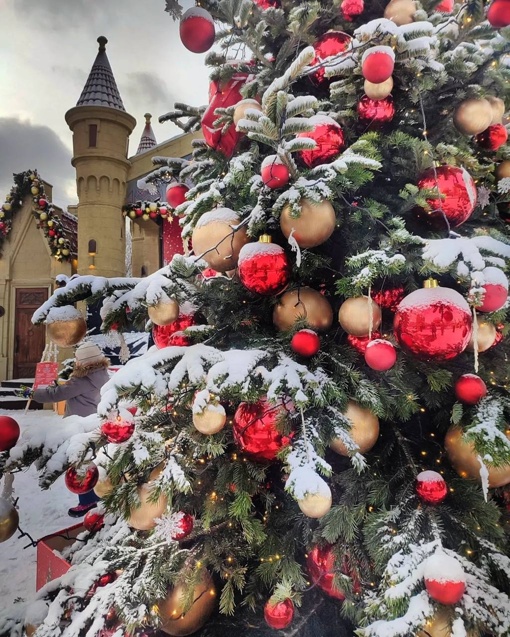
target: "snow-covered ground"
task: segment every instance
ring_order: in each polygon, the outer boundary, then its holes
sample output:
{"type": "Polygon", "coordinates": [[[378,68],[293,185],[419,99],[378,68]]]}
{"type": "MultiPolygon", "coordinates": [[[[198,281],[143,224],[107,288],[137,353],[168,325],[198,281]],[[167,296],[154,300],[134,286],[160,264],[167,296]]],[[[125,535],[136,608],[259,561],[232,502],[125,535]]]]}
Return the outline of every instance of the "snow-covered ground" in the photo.
{"type": "MultiPolygon", "coordinates": [[[[69,527],[79,521],[68,516],[67,512],[68,508],[77,504],[77,496],[68,491],[64,484],[63,477],[60,477],[50,489],[44,491],[39,488],[36,469],[32,466],[27,470],[14,474],[14,496],[19,498],[18,509],[21,529],[37,539],[56,531],[69,527]]],[[[30,599],[35,594],[36,568],[36,547],[23,548],[31,541],[26,537],[19,538],[18,532],[8,540],[0,544],[0,606],[7,609],[16,598],[30,599]]],[[[0,415],[9,415],[17,421],[22,430],[27,427],[48,426],[55,420],[63,419],[51,410],[31,411],[27,412],[0,410],[0,415]]]]}

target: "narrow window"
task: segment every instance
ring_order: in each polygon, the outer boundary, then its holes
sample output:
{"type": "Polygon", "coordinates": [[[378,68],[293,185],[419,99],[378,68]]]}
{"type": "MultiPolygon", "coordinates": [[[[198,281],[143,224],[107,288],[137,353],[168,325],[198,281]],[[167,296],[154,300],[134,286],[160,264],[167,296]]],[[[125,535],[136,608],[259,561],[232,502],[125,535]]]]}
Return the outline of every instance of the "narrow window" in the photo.
{"type": "Polygon", "coordinates": [[[90,124],[89,127],[89,147],[96,147],[97,145],[97,125],[95,124],[90,124]]]}

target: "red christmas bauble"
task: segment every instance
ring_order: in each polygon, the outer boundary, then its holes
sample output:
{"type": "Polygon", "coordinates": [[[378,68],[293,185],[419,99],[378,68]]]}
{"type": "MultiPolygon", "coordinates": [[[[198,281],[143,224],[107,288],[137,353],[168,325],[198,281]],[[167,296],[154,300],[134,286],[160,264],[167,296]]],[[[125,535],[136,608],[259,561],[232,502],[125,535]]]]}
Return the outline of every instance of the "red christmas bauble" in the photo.
{"type": "Polygon", "coordinates": [[[342,0],[340,7],[343,19],[349,22],[353,21],[356,17],[362,14],[364,10],[364,0],[342,0]]]}
{"type": "Polygon", "coordinates": [[[139,217],[143,216],[144,212],[145,211],[141,208],[136,208],[135,211],[135,215],[139,217]]]}
{"type": "Polygon", "coordinates": [[[134,431],[135,427],[134,421],[122,418],[120,415],[116,418],[102,423],[101,428],[101,432],[107,439],[109,443],[114,443],[119,444],[125,442],[130,439],[134,431]]]}
{"type": "Polygon", "coordinates": [[[290,625],[294,616],[294,605],[291,599],[287,598],[282,602],[278,602],[274,605],[269,602],[271,601],[266,602],[264,609],[264,617],[267,624],[272,628],[278,630],[284,629],[290,625]]]}
{"type": "Polygon", "coordinates": [[[185,12],[181,18],[179,30],[182,43],[189,51],[196,53],[203,53],[209,50],[214,43],[215,35],[215,29],[213,19],[210,13],[201,7],[192,7],[185,12]]]}
{"type": "Polygon", "coordinates": [[[464,168],[444,165],[427,170],[418,181],[418,188],[423,189],[437,189],[443,198],[428,198],[427,202],[431,210],[426,212],[419,208],[419,214],[425,214],[426,218],[434,222],[439,222],[443,220],[442,210],[451,227],[457,227],[466,221],[471,215],[477,203],[477,193],[474,181],[470,175],[464,168]]]}
{"type": "Polygon", "coordinates": [[[291,340],[291,349],[298,354],[305,357],[312,357],[320,350],[320,337],[313,330],[303,329],[294,334],[291,340]]]}
{"type": "Polygon", "coordinates": [[[48,203],[46,199],[42,198],[41,197],[38,201],[38,204],[40,208],[46,208],[46,207],[48,203]]]}
{"type": "Polygon", "coordinates": [[[385,371],[394,366],[397,358],[397,354],[395,348],[391,342],[383,339],[376,339],[370,341],[367,345],[365,352],[365,361],[370,368],[379,371],[385,371]]]}
{"type": "Polygon", "coordinates": [[[360,354],[364,356],[369,342],[373,339],[379,339],[382,335],[378,332],[372,332],[372,339],[368,336],[357,337],[351,334],[347,335],[347,340],[350,345],[360,354]]]}
{"type": "Polygon", "coordinates": [[[11,416],[0,415],[0,452],[8,450],[15,446],[19,438],[20,432],[20,428],[17,422],[11,416]]]}
{"type": "Polygon", "coordinates": [[[441,604],[448,605],[457,604],[463,596],[466,589],[466,575],[460,564],[456,559],[445,553],[439,552],[429,557],[424,564],[424,577],[425,587],[430,597],[441,604]]]}
{"type": "Polygon", "coordinates": [[[454,389],[457,399],[464,404],[473,405],[477,404],[481,399],[487,395],[487,387],[484,381],[478,376],[474,374],[464,374],[456,381],[454,389]]]}
{"type": "Polygon", "coordinates": [[[487,14],[487,19],[493,28],[503,28],[510,25],[510,2],[507,0],[494,0],[489,7],[487,14]]]}
{"type": "Polygon", "coordinates": [[[329,162],[337,157],[341,153],[345,146],[345,139],[343,131],[339,124],[330,117],[321,115],[316,115],[309,118],[309,122],[314,126],[314,130],[310,132],[298,133],[296,138],[305,138],[312,139],[316,144],[316,148],[312,150],[307,150],[299,151],[298,154],[307,167],[311,168],[329,162]]]}
{"type": "MultiPolygon", "coordinates": [[[[310,66],[314,66],[321,65],[310,77],[317,85],[329,83],[329,79],[325,77],[325,69],[328,65],[328,58],[335,57],[342,53],[346,52],[350,46],[352,39],[350,35],[339,31],[329,31],[320,37],[314,45],[315,57],[310,66]]],[[[337,61],[331,60],[330,63],[333,64],[337,61]]]]}
{"type": "Polygon", "coordinates": [[[453,10],[455,2],[455,0],[443,0],[440,4],[433,9],[437,12],[446,13],[451,13],[453,10]]]}
{"type": "Polygon", "coordinates": [[[87,512],[83,520],[83,525],[88,532],[94,533],[100,530],[104,525],[104,515],[93,510],[87,512]]]}
{"type": "Polygon", "coordinates": [[[176,524],[177,530],[173,533],[172,538],[173,540],[178,541],[182,540],[190,535],[194,527],[194,518],[191,514],[187,513],[182,513],[180,520],[176,524]]]}
{"type": "Polygon", "coordinates": [[[266,10],[270,8],[279,8],[281,5],[280,0],[254,0],[255,4],[257,4],[262,10],[266,10]]]}
{"type": "Polygon", "coordinates": [[[365,51],[362,57],[362,73],[365,79],[375,84],[379,84],[389,79],[393,75],[395,60],[395,55],[393,49],[387,46],[374,46],[365,51]]]}
{"type": "Polygon", "coordinates": [[[483,283],[479,283],[477,287],[483,287],[485,291],[481,304],[476,309],[482,312],[494,312],[503,308],[507,302],[509,282],[505,274],[500,268],[490,266],[483,269],[482,273],[483,279],[483,283]]]}
{"type": "Polygon", "coordinates": [[[371,99],[365,94],[361,99],[357,106],[357,110],[359,121],[362,125],[372,129],[376,129],[390,122],[393,118],[396,112],[392,96],[390,95],[384,99],[378,100],[371,99]]]}
{"type": "Polygon", "coordinates": [[[186,193],[190,190],[186,185],[181,183],[175,184],[169,184],[166,189],[166,200],[169,205],[174,209],[186,201],[186,193]]]}
{"type": "MultiPolygon", "coordinates": [[[[307,569],[313,583],[331,597],[341,600],[345,600],[345,593],[334,587],[333,582],[335,574],[335,556],[330,545],[322,547],[316,546],[308,552],[307,559],[307,569]]],[[[353,580],[353,592],[360,592],[360,585],[358,580],[353,580]]],[[[342,567],[342,572],[345,574],[346,569],[342,567]]]]}
{"type": "Polygon", "coordinates": [[[268,403],[264,398],[255,403],[241,403],[234,414],[233,427],[234,439],[239,447],[254,460],[274,460],[280,450],[290,442],[290,436],[283,436],[277,428],[277,423],[287,414],[284,404],[274,405],[268,403]]]}
{"type": "Polygon", "coordinates": [[[191,343],[190,339],[182,332],[176,332],[169,337],[168,341],[167,346],[180,347],[188,347],[191,343]]]}
{"type": "Polygon", "coordinates": [[[103,587],[113,582],[117,577],[118,576],[114,573],[107,573],[99,577],[97,582],[97,586],[99,587],[103,587]]]}
{"type": "Polygon", "coordinates": [[[448,288],[436,287],[417,290],[405,297],[398,307],[394,319],[394,334],[402,348],[422,359],[441,361],[452,359],[461,353],[468,346],[472,332],[472,319],[469,306],[464,298],[457,292],[448,288]]]}
{"type": "Polygon", "coordinates": [[[266,243],[258,241],[244,245],[239,253],[238,266],[238,274],[242,284],[250,291],[266,296],[280,294],[288,284],[290,276],[290,266],[287,255],[282,247],[273,243],[266,243]]]}
{"type": "Polygon", "coordinates": [[[262,162],[261,169],[261,177],[265,186],[272,189],[281,188],[288,184],[290,177],[290,173],[288,167],[282,163],[276,155],[270,155],[262,162]]]}
{"type": "Polygon", "coordinates": [[[92,463],[85,468],[76,469],[75,467],[68,468],[65,474],[65,483],[67,488],[72,492],[76,494],[83,494],[91,491],[96,484],[99,476],[98,467],[92,463]]]}
{"type": "Polygon", "coordinates": [[[437,505],[442,502],[446,497],[448,493],[448,487],[443,477],[437,472],[428,470],[419,473],[416,479],[415,489],[418,496],[424,503],[437,505]]]}
{"type": "Polygon", "coordinates": [[[160,349],[170,346],[175,346],[181,343],[183,339],[187,339],[185,345],[189,345],[189,339],[182,334],[183,331],[196,323],[193,315],[188,315],[182,314],[173,322],[164,326],[154,325],[152,329],[153,340],[157,348],[160,349]],[[178,335],[181,338],[171,338],[178,335]]]}
{"type": "Polygon", "coordinates": [[[405,296],[405,292],[403,287],[397,287],[376,291],[372,291],[371,294],[372,299],[383,309],[386,309],[395,312],[399,304],[405,296]]]}
{"type": "Polygon", "coordinates": [[[475,142],[481,147],[486,150],[495,151],[507,142],[508,138],[508,134],[506,128],[501,124],[497,123],[490,126],[484,131],[475,136],[475,142]]]}

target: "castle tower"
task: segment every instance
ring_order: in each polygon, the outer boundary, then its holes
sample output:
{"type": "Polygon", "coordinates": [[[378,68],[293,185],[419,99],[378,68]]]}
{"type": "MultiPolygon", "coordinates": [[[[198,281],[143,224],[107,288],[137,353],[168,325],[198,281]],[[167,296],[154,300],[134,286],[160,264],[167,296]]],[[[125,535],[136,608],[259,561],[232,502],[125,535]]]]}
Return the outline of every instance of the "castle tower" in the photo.
{"type": "Polygon", "coordinates": [[[152,116],[149,112],[144,115],[146,123],[139,143],[136,155],[143,153],[157,145],[157,142],[151,124],[151,118],[152,116]]]}
{"type": "Polygon", "coordinates": [[[124,219],[120,210],[125,201],[127,176],[130,164],[127,157],[129,136],[136,125],[136,120],[126,112],[115,81],[105,49],[107,40],[103,35],[97,39],[99,46],[99,51],[81,95],[75,107],[70,109],[65,115],[66,121],[73,133],[73,153],[72,164],[76,170],[77,189],[79,202],[77,207],[78,223],[78,273],[109,277],[125,275],[125,242],[124,219]]]}

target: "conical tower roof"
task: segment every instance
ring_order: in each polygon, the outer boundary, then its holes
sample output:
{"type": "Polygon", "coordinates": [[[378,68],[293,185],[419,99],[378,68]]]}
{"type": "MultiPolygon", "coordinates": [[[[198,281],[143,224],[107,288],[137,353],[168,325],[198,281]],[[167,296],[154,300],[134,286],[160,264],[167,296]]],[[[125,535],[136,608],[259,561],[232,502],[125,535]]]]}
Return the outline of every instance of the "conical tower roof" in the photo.
{"type": "Polygon", "coordinates": [[[157,142],[151,124],[151,117],[152,117],[150,113],[146,113],[145,116],[146,123],[140,141],[136,154],[140,154],[156,146],[157,142]]]}
{"type": "Polygon", "coordinates": [[[87,105],[111,107],[126,112],[105,50],[108,41],[106,37],[100,36],[97,40],[99,44],[99,50],[82,93],[77,103],[77,106],[83,106],[87,105]]]}

